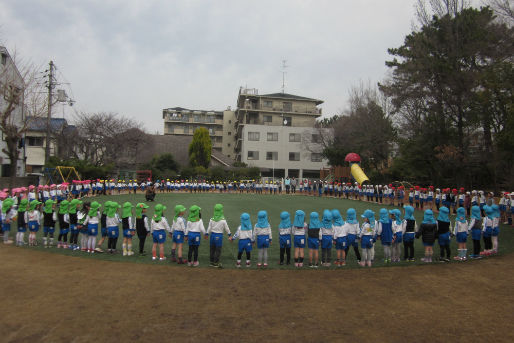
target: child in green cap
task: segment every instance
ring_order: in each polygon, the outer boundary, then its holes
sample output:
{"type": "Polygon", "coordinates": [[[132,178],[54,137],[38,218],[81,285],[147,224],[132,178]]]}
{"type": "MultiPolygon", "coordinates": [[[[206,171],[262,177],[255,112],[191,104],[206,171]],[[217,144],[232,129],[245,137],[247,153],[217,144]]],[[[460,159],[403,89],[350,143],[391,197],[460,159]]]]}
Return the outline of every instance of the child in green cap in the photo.
{"type": "Polygon", "coordinates": [[[39,230],[40,223],[41,219],[41,215],[39,209],[40,202],[36,200],[32,200],[29,205],[29,210],[25,212],[25,221],[28,225],[29,233],[29,246],[33,246],[37,245],[36,235],[39,230]]]}
{"type": "Polygon", "coordinates": [[[153,239],[152,256],[152,260],[156,260],[157,245],[159,245],[160,255],[160,261],[166,260],[166,257],[164,255],[164,243],[166,239],[166,231],[170,231],[169,225],[166,219],[163,214],[166,207],[161,204],[157,204],[154,210],[154,214],[151,223],[151,230],[153,239]]]}
{"type": "Polygon", "coordinates": [[[186,224],[186,220],[184,217],[186,209],[184,206],[179,204],[175,206],[175,214],[171,228],[170,234],[172,238],[172,248],[171,252],[172,262],[177,262],[176,255],[176,251],[178,248],[178,264],[185,264],[182,257],[184,237],[185,237],[186,224]]]}
{"type": "Polygon", "coordinates": [[[126,202],[123,204],[122,215],[123,241],[122,248],[123,246],[123,256],[131,256],[135,254],[132,250],[132,238],[135,233],[135,228],[132,221],[132,212],[133,206],[130,202],[126,202]]]}
{"type": "Polygon", "coordinates": [[[107,216],[106,214],[110,206],[111,201],[106,201],[103,206],[102,213],[100,219],[100,231],[101,237],[97,244],[97,248],[95,250],[98,252],[103,252],[102,247],[103,244],[106,239],[108,239],[108,235],[106,221],[107,216]]]}
{"type": "Polygon", "coordinates": [[[88,230],[87,225],[84,225],[84,223],[90,210],[91,204],[90,202],[86,201],[85,203],[84,201],[82,208],[77,214],[78,225],[80,237],[80,250],[86,252],[87,250],[88,238],[89,240],[88,230]]]}
{"type": "Polygon", "coordinates": [[[25,213],[27,209],[28,204],[28,200],[29,199],[25,198],[20,200],[18,208],[18,216],[17,221],[18,231],[16,237],[16,244],[17,246],[21,246],[25,244],[24,239],[24,235],[26,231],[25,213]]]}
{"type": "Polygon", "coordinates": [[[214,216],[210,219],[207,230],[207,235],[211,234],[210,235],[210,265],[214,267],[221,267],[220,260],[222,246],[223,240],[223,234],[225,231],[230,239],[231,235],[231,232],[225,219],[223,211],[223,204],[216,204],[214,207],[214,216]]]}
{"type": "Polygon", "coordinates": [[[116,253],[117,242],[119,235],[119,228],[118,226],[120,221],[116,211],[121,207],[117,202],[109,201],[104,204],[105,207],[104,212],[106,215],[106,224],[108,239],[108,252],[112,254],[116,253]]]}
{"type": "Polygon", "coordinates": [[[70,249],[74,250],[79,250],[78,241],[79,230],[78,223],[78,219],[77,212],[81,205],[82,205],[82,201],[78,199],[74,199],[70,201],[68,212],[69,212],[70,239],[70,249]]]}
{"type": "Polygon", "coordinates": [[[59,205],[58,218],[60,230],[59,232],[57,248],[67,248],[67,236],[69,232],[69,224],[68,226],[69,221],[68,208],[69,202],[66,200],[62,200],[59,205]]]}
{"type": "Polygon", "coordinates": [[[201,234],[206,235],[206,233],[203,222],[201,219],[201,209],[198,205],[193,205],[189,210],[189,214],[187,223],[185,235],[189,245],[188,256],[188,266],[193,266],[195,267],[199,265],[198,258],[198,251],[201,239],[201,234]]]}
{"type": "Polygon", "coordinates": [[[44,204],[43,215],[43,235],[44,233],[43,241],[43,245],[47,248],[54,245],[53,244],[55,228],[55,224],[57,220],[57,215],[54,209],[55,202],[51,199],[47,199],[44,204]]]}
{"type": "Polygon", "coordinates": [[[98,226],[100,218],[100,214],[99,210],[101,206],[97,201],[93,201],[90,206],[88,213],[84,221],[83,225],[87,227],[88,231],[88,239],[86,249],[88,253],[94,253],[96,245],[96,237],[98,233],[98,226]]]}
{"type": "Polygon", "coordinates": [[[145,241],[150,232],[150,228],[147,217],[146,212],[149,206],[144,203],[138,203],[135,208],[136,226],[136,230],[139,240],[139,252],[140,256],[145,256],[146,254],[144,250],[145,241]]]}

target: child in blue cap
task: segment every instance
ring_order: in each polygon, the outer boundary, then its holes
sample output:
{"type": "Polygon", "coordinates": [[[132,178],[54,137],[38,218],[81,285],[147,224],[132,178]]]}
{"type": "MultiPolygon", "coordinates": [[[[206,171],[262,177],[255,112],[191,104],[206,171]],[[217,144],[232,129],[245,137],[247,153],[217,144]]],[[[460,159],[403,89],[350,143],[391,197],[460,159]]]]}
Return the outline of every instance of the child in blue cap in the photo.
{"type": "Polygon", "coordinates": [[[439,262],[450,262],[450,228],[449,209],[444,206],[439,209],[439,214],[437,220],[438,231],[437,233],[438,241],[440,248],[440,255],[439,262]],[[444,256],[446,251],[446,257],[444,256]]]}
{"type": "Polygon", "coordinates": [[[310,217],[308,231],[308,237],[309,259],[309,267],[313,268],[318,268],[319,248],[319,242],[321,238],[321,234],[320,230],[322,225],[319,219],[319,214],[316,212],[311,212],[310,217]],[[314,263],[312,262],[314,258],[314,263]]]}
{"type": "Polygon", "coordinates": [[[280,252],[280,260],[279,264],[282,265],[284,264],[284,255],[287,255],[286,265],[290,265],[291,249],[291,238],[292,224],[290,219],[290,215],[286,210],[280,214],[281,221],[278,227],[279,234],[280,252]]]}
{"type": "Polygon", "coordinates": [[[401,218],[401,213],[399,209],[394,209],[390,211],[393,220],[392,225],[393,236],[392,245],[392,262],[400,262],[401,248],[401,244],[403,240],[403,234],[405,230],[404,223],[401,218]]]}
{"type": "Polygon", "coordinates": [[[435,240],[437,236],[437,223],[433,216],[432,210],[425,210],[424,215],[424,219],[421,225],[420,224],[420,229],[416,236],[417,238],[421,237],[423,244],[425,248],[425,256],[421,261],[428,263],[432,262],[433,251],[433,247],[435,240]]]}
{"type": "Polygon", "coordinates": [[[305,213],[301,210],[296,210],[293,225],[294,247],[294,251],[295,267],[303,267],[304,253],[305,244],[306,236],[306,232],[308,228],[307,224],[305,221],[305,213]]]}
{"type": "Polygon", "coordinates": [[[414,207],[409,205],[404,207],[405,212],[404,219],[404,224],[405,230],[403,239],[404,251],[404,260],[411,262],[415,262],[414,255],[414,239],[417,232],[417,228],[416,221],[413,215],[414,211],[414,207]]]}
{"type": "Polygon", "coordinates": [[[481,214],[481,209],[478,204],[471,207],[471,219],[468,228],[468,233],[471,232],[471,236],[473,243],[473,254],[470,255],[470,258],[477,259],[481,258],[480,254],[481,244],[480,242],[482,234],[482,224],[483,222],[481,214]]]}
{"type": "Polygon", "coordinates": [[[463,261],[467,260],[466,254],[467,256],[467,250],[466,245],[468,233],[468,222],[466,219],[466,209],[463,207],[459,207],[457,210],[457,215],[455,221],[454,229],[453,233],[456,237],[456,239],[458,246],[458,255],[454,257],[454,260],[463,261]]]}
{"type": "Polygon", "coordinates": [[[387,209],[383,208],[379,212],[379,219],[377,225],[376,232],[377,230],[377,236],[380,237],[381,243],[383,247],[384,255],[384,263],[391,263],[392,259],[392,246],[391,248],[393,238],[392,221],[390,217],[387,209]]]}
{"type": "Polygon", "coordinates": [[[346,259],[348,256],[349,247],[353,246],[354,251],[357,259],[357,262],[360,263],[361,257],[358,247],[358,239],[360,232],[359,222],[357,220],[357,215],[355,209],[349,208],[347,211],[347,219],[345,223],[345,230],[347,233],[347,246],[345,252],[346,259]]]}
{"type": "Polygon", "coordinates": [[[323,267],[330,267],[331,263],[331,253],[334,231],[332,223],[332,212],[326,208],[323,213],[321,233],[322,264],[323,267]]]}
{"type": "Polygon", "coordinates": [[[345,257],[345,251],[347,244],[347,234],[345,230],[344,221],[338,209],[334,209],[332,212],[333,225],[334,235],[333,237],[335,244],[337,259],[335,263],[337,267],[346,266],[345,257]]]}
{"type": "Polygon", "coordinates": [[[268,249],[271,244],[272,238],[272,234],[270,225],[268,221],[267,212],[263,210],[258,212],[257,222],[255,225],[253,235],[254,235],[253,240],[257,242],[258,254],[258,260],[257,267],[268,267],[267,259],[268,261],[268,249]]]}
{"type": "Polygon", "coordinates": [[[376,223],[374,215],[374,212],[368,209],[361,216],[364,220],[360,234],[362,253],[362,259],[359,264],[362,266],[366,266],[371,267],[372,265],[373,253],[372,255],[373,242],[375,234],[375,229],[376,223]]]}
{"type": "Polygon", "coordinates": [[[238,254],[236,266],[237,268],[241,268],[241,260],[243,252],[246,252],[246,267],[251,267],[251,253],[252,249],[253,239],[252,225],[250,219],[250,215],[247,213],[242,213],[240,219],[240,225],[237,230],[235,234],[229,239],[233,241],[237,238],[239,238],[238,247],[238,254]]]}

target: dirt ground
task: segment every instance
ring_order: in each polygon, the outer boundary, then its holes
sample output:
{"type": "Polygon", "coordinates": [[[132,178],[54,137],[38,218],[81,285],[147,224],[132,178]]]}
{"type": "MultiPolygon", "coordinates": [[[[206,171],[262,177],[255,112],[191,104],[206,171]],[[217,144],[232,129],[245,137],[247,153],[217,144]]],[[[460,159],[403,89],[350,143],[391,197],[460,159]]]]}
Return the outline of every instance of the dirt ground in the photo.
{"type": "Polygon", "coordinates": [[[514,342],[514,254],[473,263],[348,270],[222,270],[181,268],[176,266],[146,265],[92,260],[6,246],[0,246],[0,290],[2,294],[0,330],[0,342],[101,342],[108,341],[131,342],[135,341],[150,342],[250,342],[254,341],[313,342],[335,341],[370,342],[514,342]]]}

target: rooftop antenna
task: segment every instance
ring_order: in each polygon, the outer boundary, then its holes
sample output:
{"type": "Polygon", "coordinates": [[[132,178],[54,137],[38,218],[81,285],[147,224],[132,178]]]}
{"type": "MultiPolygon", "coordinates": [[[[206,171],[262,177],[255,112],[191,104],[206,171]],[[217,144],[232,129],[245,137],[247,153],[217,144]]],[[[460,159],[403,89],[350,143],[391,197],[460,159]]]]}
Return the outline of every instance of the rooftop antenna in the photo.
{"type": "Polygon", "coordinates": [[[286,64],[287,60],[282,60],[282,93],[285,93],[285,77],[286,71],[285,71],[288,66],[286,64]]]}

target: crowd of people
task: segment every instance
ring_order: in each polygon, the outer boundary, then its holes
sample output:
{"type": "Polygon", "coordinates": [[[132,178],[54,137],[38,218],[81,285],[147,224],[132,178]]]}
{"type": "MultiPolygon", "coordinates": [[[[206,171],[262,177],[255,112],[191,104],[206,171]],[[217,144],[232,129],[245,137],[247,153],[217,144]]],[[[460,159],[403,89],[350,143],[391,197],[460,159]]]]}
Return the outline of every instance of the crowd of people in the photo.
{"type": "MultiPolygon", "coordinates": [[[[225,234],[230,242],[237,240],[238,252],[235,266],[240,267],[245,253],[247,267],[251,266],[251,253],[254,246],[258,249],[257,267],[268,267],[268,249],[273,240],[273,232],[277,232],[280,249],[279,263],[289,265],[293,258],[295,267],[304,267],[304,251],[307,246],[309,267],[319,267],[319,251],[321,247],[321,266],[328,267],[332,262],[332,248],[336,250],[335,266],[344,266],[348,255],[353,250],[359,265],[371,267],[374,260],[376,242],[380,241],[383,248],[384,262],[414,261],[414,240],[421,237],[424,247],[423,262],[433,262],[433,246],[437,242],[440,249],[439,262],[449,262],[451,256],[450,241],[454,236],[459,248],[455,260],[463,261],[467,259],[467,241],[470,234],[474,249],[469,257],[474,259],[496,254],[498,250],[499,226],[501,222],[512,224],[513,200],[514,193],[504,193],[497,205],[493,194],[480,191],[467,192],[463,189],[438,189],[413,187],[406,191],[403,186],[344,185],[318,182],[316,196],[341,197],[393,206],[390,210],[382,208],[377,215],[369,208],[359,216],[354,208],[347,209],[345,220],[338,209],[323,211],[321,218],[318,212],[310,212],[308,220],[305,211],[297,210],[292,218],[289,212],[282,212],[277,228],[271,227],[266,210],[259,211],[254,226],[250,214],[242,212],[237,230],[230,229],[224,216],[223,205],[217,204],[206,228],[201,217],[201,209],[195,205],[187,209],[182,205],[175,206],[173,219],[169,222],[165,215],[166,207],[156,203],[151,219],[145,214],[150,205],[144,203],[133,204],[129,202],[121,204],[111,200],[104,203],[85,201],[93,195],[143,191],[148,195],[148,190],[167,192],[244,192],[261,194],[265,191],[275,193],[274,183],[250,181],[221,183],[170,181],[144,182],[140,184],[97,180],[93,183],[89,181],[76,181],[66,184],[9,189],[0,192],[2,231],[4,244],[26,245],[25,235],[28,231],[28,246],[38,245],[37,232],[43,230],[43,246],[84,251],[88,253],[103,252],[107,240],[107,253],[116,254],[118,249],[118,237],[122,238],[122,256],[134,256],[133,239],[137,234],[140,256],[146,256],[144,248],[147,235],[152,237],[152,260],[166,260],[164,245],[168,235],[172,241],[171,261],[198,267],[198,249],[203,239],[208,239],[210,247],[210,265],[218,268],[225,234]],[[413,215],[416,209],[424,210],[424,220],[418,225],[413,215]],[[9,240],[14,223],[17,231],[15,241],[9,240]],[[183,254],[183,246],[186,242],[188,246],[187,259],[183,254]],[[449,221],[452,210],[456,216],[454,222],[449,221]],[[481,239],[485,247],[481,251],[481,239]]],[[[286,188],[286,193],[314,195],[309,185],[305,191],[304,181],[286,188]]]]}

